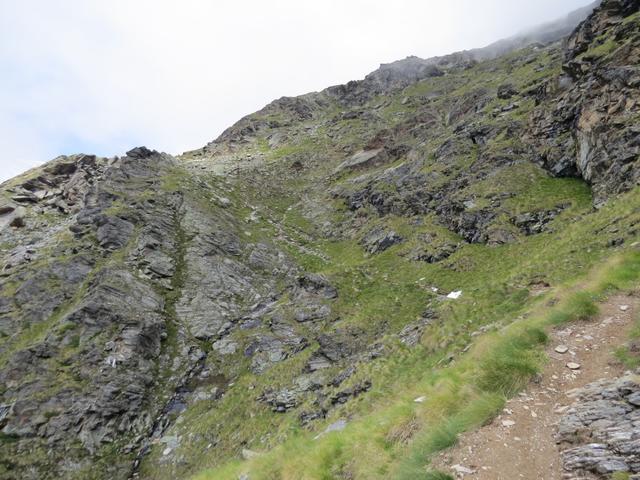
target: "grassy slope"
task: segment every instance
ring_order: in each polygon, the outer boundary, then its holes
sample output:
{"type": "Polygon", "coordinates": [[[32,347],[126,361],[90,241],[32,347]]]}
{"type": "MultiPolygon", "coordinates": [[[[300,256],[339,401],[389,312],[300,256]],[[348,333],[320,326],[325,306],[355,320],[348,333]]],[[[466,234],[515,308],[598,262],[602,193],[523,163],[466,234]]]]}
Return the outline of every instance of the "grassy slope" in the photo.
{"type": "MultiPolygon", "coordinates": [[[[506,396],[513,393],[535,372],[540,360],[532,348],[545,339],[542,327],[591,313],[592,294],[573,295],[550,311],[543,300],[562,298],[575,289],[564,286],[576,270],[584,272],[606,256],[606,251],[584,242],[598,225],[608,223],[613,211],[626,215],[638,204],[638,192],[582,222],[536,251],[534,258],[528,258],[533,246],[525,244],[496,250],[485,247],[488,252],[501,251],[502,269],[509,263],[516,277],[541,271],[538,260],[563,265],[546,277],[551,283],[563,285],[543,298],[509,294],[509,284],[496,285],[488,279],[496,277],[494,262],[488,261],[490,268],[458,274],[458,285],[484,284],[484,288],[471,289],[471,297],[454,304],[446,304],[441,308],[448,314],[442,322],[424,335],[422,347],[411,350],[392,344],[396,351],[388,358],[364,367],[358,377],[372,379],[374,391],[335,413],[326,422],[350,415],[358,418],[343,431],[313,441],[314,433],[294,432],[295,418],[289,418],[292,437],[281,447],[259,459],[203,474],[197,478],[235,478],[241,471],[251,471],[251,479],[300,478],[341,478],[341,472],[348,472],[356,478],[421,478],[429,454],[454,442],[456,433],[482,423],[500,408],[506,396]],[[471,341],[470,333],[484,325],[493,325],[498,333],[491,333],[450,368],[437,368],[450,352],[458,352],[471,341]],[[428,399],[424,404],[415,404],[412,399],[426,395],[428,399]],[[592,257],[581,254],[590,248],[592,257]],[[497,326],[512,324],[506,330],[497,326]]],[[[387,287],[370,283],[355,302],[369,306],[381,316],[398,315],[397,304],[410,305],[424,303],[425,294],[411,295],[416,277],[429,275],[426,268],[411,272],[398,267],[396,258],[394,270],[402,279],[394,293],[404,294],[399,302],[391,301],[388,307],[378,297],[387,287]]],[[[590,275],[594,295],[601,295],[605,286],[625,287],[639,270],[639,256],[634,253],[608,261],[614,265],[590,275]]]]}
{"type": "MultiPolygon", "coordinates": [[[[380,218],[369,212],[364,229],[353,227],[343,239],[324,238],[320,232],[323,221],[346,224],[354,220],[340,203],[326,198],[326,190],[358,175],[331,177],[334,167],[344,159],[343,147],[352,152],[371,138],[375,127],[362,120],[325,121],[337,111],[335,107],[307,124],[320,124],[309,136],[302,124],[285,146],[268,149],[265,135],[241,151],[263,156],[264,162],[257,170],[248,170],[226,183],[214,176],[206,179],[231,199],[237,214],[246,217],[257,205],[260,221],[246,225],[253,238],[276,242],[306,268],[327,275],[341,292],[334,309],[340,321],[325,328],[353,328],[386,347],[385,357],[358,366],[358,372],[340,388],[368,379],[374,384],[371,392],[331,411],[328,418],[308,431],[300,427],[297,413],[308,405],[288,414],[275,414],[254,399],[266,387],[286,387],[300,371],[313,348],[257,376],[241,369],[233,388],[219,402],[201,402],[187,411],[170,433],[182,436],[179,452],[189,462],[177,470],[157,462],[161,449],[155,449],[142,472],[150,478],[169,478],[219,466],[195,476],[199,479],[237,479],[242,472],[249,472],[251,480],[270,479],[391,478],[441,478],[427,472],[429,454],[454,443],[457,432],[486,422],[537,368],[541,359],[534,348],[545,340],[544,329],[555,322],[586,314],[612,275],[632,277],[638,269],[638,255],[630,253],[613,259],[609,241],[624,235],[628,247],[636,234],[624,227],[640,223],[640,191],[633,192],[593,212],[589,188],[579,180],[549,178],[540,168],[518,159],[520,139],[501,136],[485,147],[486,154],[511,156],[514,160],[484,180],[460,191],[460,198],[477,198],[480,203],[490,194],[507,190],[515,194],[503,206],[511,214],[571,204],[552,224],[552,232],[520,238],[514,243],[497,247],[465,244],[448,260],[434,265],[407,260],[406,255],[425,232],[435,233],[454,241],[461,241],[429,215],[410,218],[391,215],[380,218]],[[356,240],[374,224],[392,227],[408,240],[376,256],[366,255],[356,240]],[[415,320],[427,307],[438,311],[439,321],[427,329],[419,346],[411,349],[400,344],[394,334],[415,320]],[[608,265],[592,277],[591,294],[573,296],[576,281],[583,285],[587,274],[604,261],[608,265]],[[313,439],[325,426],[343,417],[351,420],[344,431],[313,439]],[[429,290],[434,285],[444,291],[463,289],[463,297],[457,302],[442,301],[429,290]],[[227,461],[239,455],[239,446],[266,453],[249,462],[227,461]],[[535,296],[531,283],[546,281],[555,288],[543,296],[535,296]],[[293,177],[288,167],[296,159],[304,159],[306,170],[293,177]],[[547,305],[555,298],[564,299],[552,309],[547,305]],[[427,396],[425,404],[413,403],[417,396],[427,396]],[[620,267],[618,258],[625,258],[629,265],[620,267]],[[311,199],[312,209],[301,198],[311,199]]],[[[477,88],[492,91],[507,80],[522,91],[559,72],[559,51],[552,50],[518,52],[452,76],[425,80],[390,98],[374,99],[370,104],[383,103],[384,127],[398,125],[417,108],[425,108],[441,120],[417,148],[426,154],[425,170],[446,176],[451,170],[469,168],[469,158],[463,156],[446,168],[427,155],[454,133],[445,113],[477,88]],[[426,107],[421,101],[433,94],[426,107]]],[[[534,103],[519,99],[520,107],[507,115],[495,117],[490,113],[510,102],[496,98],[485,106],[481,122],[501,128],[508,124],[523,130],[534,103]]],[[[618,278],[612,279],[617,288],[628,286],[618,278]]]]}

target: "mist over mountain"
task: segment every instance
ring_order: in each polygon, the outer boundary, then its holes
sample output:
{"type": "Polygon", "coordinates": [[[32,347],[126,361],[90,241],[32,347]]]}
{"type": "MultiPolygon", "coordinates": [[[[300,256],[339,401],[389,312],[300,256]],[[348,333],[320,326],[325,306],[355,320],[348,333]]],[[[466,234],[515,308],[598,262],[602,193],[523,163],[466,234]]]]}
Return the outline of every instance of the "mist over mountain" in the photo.
{"type": "Polygon", "coordinates": [[[486,60],[535,43],[546,44],[557,41],[569,35],[576,27],[580,23],[585,20],[596,7],[600,5],[601,0],[596,1],[584,7],[572,12],[565,17],[539,26],[531,29],[509,38],[498,41],[486,47],[470,51],[474,59],[479,60],[486,60]]]}

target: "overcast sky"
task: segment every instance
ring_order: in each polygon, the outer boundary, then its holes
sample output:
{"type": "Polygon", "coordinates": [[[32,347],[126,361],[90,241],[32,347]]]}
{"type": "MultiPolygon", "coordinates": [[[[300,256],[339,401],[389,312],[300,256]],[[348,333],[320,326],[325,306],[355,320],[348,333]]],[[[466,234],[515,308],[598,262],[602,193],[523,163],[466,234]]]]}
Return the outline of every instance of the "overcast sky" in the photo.
{"type": "Polygon", "coordinates": [[[58,155],[82,152],[113,156],[140,144],[174,154],[201,147],[243,116],[284,95],[293,96],[362,77],[382,64],[411,55],[427,57],[480,46],[565,14],[590,2],[585,0],[318,0],[0,0],[0,181],[58,155]]]}

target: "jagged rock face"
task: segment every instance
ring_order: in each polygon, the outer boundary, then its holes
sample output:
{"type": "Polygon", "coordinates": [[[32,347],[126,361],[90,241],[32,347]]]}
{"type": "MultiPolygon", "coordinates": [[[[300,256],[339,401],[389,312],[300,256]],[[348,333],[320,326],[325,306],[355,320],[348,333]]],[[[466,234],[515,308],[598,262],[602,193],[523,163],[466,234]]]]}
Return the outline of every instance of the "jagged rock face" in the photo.
{"type": "Polygon", "coordinates": [[[296,321],[312,323],[331,314],[328,303],[338,295],[334,287],[320,275],[300,275],[298,266],[270,244],[246,242],[236,217],[222,209],[207,212],[194,196],[164,186],[177,172],[175,158],[140,147],[129,152],[126,157],[110,160],[82,156],[57,160],[39,175],[9,189],[17,201],[23,201],[24,191],[42,192],[27,201],[33,205],[28,216],[44,212],[57,215],[43,239],[38,235],[45,225],[12,227],[4,232],[16,246],[6,256],[0,288],[0,331],[5,339],[1,345],[0,394],[2,435],[13,440],[2,447],[0,478],[129,478],[152,441],[157,441],[189,402],[217,397],[228,382],[216,371],[215,363],[243,348],[257,374],[307,347],[309,342],[289,323],[276,320],[283,314],[296,315],[296,321]],[[255,333],[254,340],[241,347],[229,337],[235,330],[256,330],[270,313],[274,315],[269,334],[255,333]],[[289,290],[291,299],[284,307],[277,301],[289,290]],[[114,448],[120,455],[102,462],[114,448]],[[210,354],[200,348],[204,340],[211,346],[210,354]],[[217,378],[213,391],[209,379],[217,378]]]}
{"type": "MultiPolygon", "coordinates": [[[[96,468],[87,461],[88,455],[100,455],[106,444],[124,445],[150,428],[158,409],[151,394],[161,364],[162,340],[167,337],[166,304],[158,271],[165,277],[174,275],[175,223],[181,203],[180,195],[158,193],[148,199],[139,193],[145,189],[150,192],[157,188],[161,177],[175,162],[171,157],[148,151],[132,151],[130,155],[114,161],[85,156],[61,159],[14,190],[44,191],[33,203],[35,212],[54,211],[60,215],[47,233],[51,237],[38,239],[38,230],[28,230],[16,240],[21,242],[4,266],[5,281],[1,288],[4,308],[3,333],[9,337],[2,345],[1,398],[8,411],[2,422],[2,433],[17,440],[3,447],[1,461],[8,479],[16,472],[22,478],[42,478],[81,477],[96,468]],[[140,250],[123,251],[123,247],[137,241],[140,250]],[[142,250],[151,246],[155,254],[143,257],[142,250]],[[112,257],[129,254],[123,262],[114,262],[112,257]],[[26,450],[34,456],[27,461],[26,450]]],[[[104,475],[123,478],[130,472],[131,462],[124,460],[102,466],[104,475]]]]}
{"type": "Polygon", "coordinates": [[[350,82],[346,84],[328,88],[326,92],[337,99],[345,105],[353,106],[363,104],[377,95],[396,89],[400,89],[425,78],[443,76],[444,72],[438,68],[434,59],[422,59],[414,56],[388,64],[381,65],[379,69],[366,76],[364,80],[350,82]]]}
{"type": "MultiPolygon", "coordinates": [[[[0,478],[181,478],[193,473],[193,464],[216,464],[237,456],[248,443],[272,446],[283,422],[312,429],[322,419],[343,413],[379,386],[371,376],[388,368],[375,363],[421,349],[423,336],[438,329],[448,311],[436,282],[451,277],[461,282],[482,261],[498,264],[484,278],[502,297],[506,285],[525,281],[524,274],[502,273],[501,251],[528,241],[536,248],[581,215],[593,214],[589,189],[579,182],[560,183],[549,176],[574,176],[589,183],[597,205],[636,185],[638,178],[638,39],[637,2],[608,0],[572,35],[566,44],[535,45],[516,52],[502,46],[426,60],[411,57],[382,67],[360,81],[295,98],[283,97],[237,123],[204,148],[177,158],[139,147],[114,160],[85,155],[62,157],[0,187],[0,478]],[[382,314],[358,299],[364,291],[385,299],[382,314]]],[[[638,223],[624,217],[589,234],[611,249],[636,233],[638,223]]],[[[479,283],[458,302],[483,289],[479,283]]],[[[464,288],[449,280],[446,289],[464,288]]]]}
{"type": "Polygon", "coordinates": [[[579,176],[593,185],[596,203],[602,203],[609,195],[626,191],[638,184],[638,162],[640,158],[640,132],[636,123],[640,110],[640,71],[638,67],[640,59],[640,42],[637,22],[627,22],[627,18],[638,11],[640,5],[637,1],[605,1],[568,39],[564,66],[565,76],[547,85],[543,105],[531,119],[533,137],[541,163],[556,175],[579,176]],[[557,90],[558,94],[548,93],[557,90]]]}
{"type": "Polygon", "coordinates": [[[568,472],[567,478],[607,478],[615,472],[626,472],[630,475],[640,473],[640,458],[639,454],[640,430],[638,423],[640,416],[640,386],[637,382],[637,375],[630,374],[618,379],[596,382],[575,393],[577,400],[563,417],[558,427],[558,441],[561,445],[564,470],[568,472]]]}
{"type": "MultiPolygon", "coordinates": [[[[272,129],[290,126],[313,118],[315,112],[328,106],[328,101],[319,95],[310,94],[299,97],[283,97],[272,102],[257,113],[262,117],[250,116],[244,118],[224,131],[217,139],[206,146],[204,150],[208,154],[235,150],[240,145],[247,143],[246,137],[254,137],[272,129]]],[[[275,136],[269,139],[272,146],[281,143],[285,139],[275,136]]]]}

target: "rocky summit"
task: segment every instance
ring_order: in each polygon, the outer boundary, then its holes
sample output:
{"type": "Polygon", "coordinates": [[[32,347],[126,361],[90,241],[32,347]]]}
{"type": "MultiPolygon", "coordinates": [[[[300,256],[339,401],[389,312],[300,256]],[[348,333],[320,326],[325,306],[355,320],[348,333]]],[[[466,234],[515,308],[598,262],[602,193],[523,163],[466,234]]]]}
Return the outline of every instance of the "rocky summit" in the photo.
{"type": "MultiPolygon", "coordinates": [[[[547,308],[557,323],[590,314],[570,297],[612,265],[606,288],[617,288],[636,277],[640,204],[640,0],[603,0],[559,22],[489,47],[425,60],[413,56],[381,67],[363,79],[294,98],[285,97],[244,118],[203,148],[175,156],[140,147],[113,159],[84,154],[61,157],[0,185],[0,479],[446,479],[446,474],[429,470],[431,454],[453,444],[458,433],[485,424],[532,375],[544,333],[526,326],[547,308]]],[[[587,400],[559,425],[566,467],[600,478],[639,472],[638,377],[629,374],[618,382],[593,384],[584,395],[587,400]],[[599,445],[579,437],[587,417],[599,445]]],[[[633,342],[625,349],[625,361],[640,359],[633,342]]]]}

